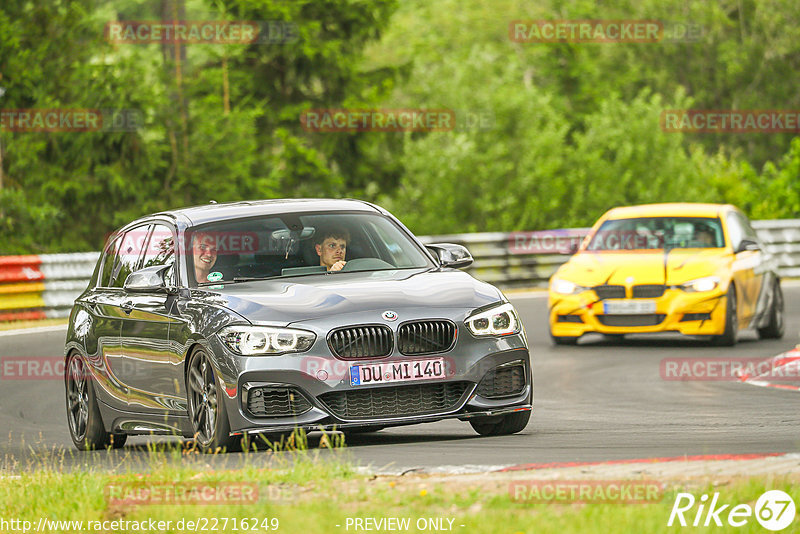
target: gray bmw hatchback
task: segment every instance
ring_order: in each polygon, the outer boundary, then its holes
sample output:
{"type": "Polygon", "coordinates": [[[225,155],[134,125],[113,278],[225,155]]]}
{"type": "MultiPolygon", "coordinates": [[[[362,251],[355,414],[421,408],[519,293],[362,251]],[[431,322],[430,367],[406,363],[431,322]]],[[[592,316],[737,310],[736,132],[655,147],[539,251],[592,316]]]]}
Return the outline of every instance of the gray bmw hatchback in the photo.
{"type": "Polygon", "coordinates": [[[251,434],[286,432],[296,429],[371,432],[387,427],[457,418],[468,422],[481,435],[513,434],[524,429],[530,418],[533,395],[532,372],[524,328],[515,310],[498,289],[459,270],[473,262],[468,250],[455,244],[423,244],[401,223],[381,207],[357,200],[293,199],[212,204],[149,215],[122,227],[109,238],[88,286],[72,308],[65,349],[66,417],[73,442],[81,450],[123,446],[129,434],[170,434],[193,438],[204,451],[234,450],[251,434]]]}

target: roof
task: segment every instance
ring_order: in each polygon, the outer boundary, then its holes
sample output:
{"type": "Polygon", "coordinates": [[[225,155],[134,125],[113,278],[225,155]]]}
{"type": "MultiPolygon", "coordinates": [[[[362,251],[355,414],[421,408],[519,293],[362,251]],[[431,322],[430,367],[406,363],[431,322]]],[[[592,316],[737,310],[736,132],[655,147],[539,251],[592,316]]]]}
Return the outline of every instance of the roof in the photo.
{"type": "Polygon", "coordinates": [[[192,226],[214,221],[253,216],[264,216],[287,213],[296,213],[348,211],[379,213],[378,209],[370,203],[354,199],[270,199],[268,200],[257,200],[207,204],[160,212],[155,215],[167,215],[173,217],[186,217],[192,226]]]}
{"type": "Polygon", "coordinates": [[[723,212],[735,209],[732,205],[726,204],[690,203],[661,203],[657,204],[651,204],[620,207],[614,208],[607,213],[604,218],[609,219],[618,219],[648,217],[662,217],[666,216],[689,217],[719,217],[723,212]]]}

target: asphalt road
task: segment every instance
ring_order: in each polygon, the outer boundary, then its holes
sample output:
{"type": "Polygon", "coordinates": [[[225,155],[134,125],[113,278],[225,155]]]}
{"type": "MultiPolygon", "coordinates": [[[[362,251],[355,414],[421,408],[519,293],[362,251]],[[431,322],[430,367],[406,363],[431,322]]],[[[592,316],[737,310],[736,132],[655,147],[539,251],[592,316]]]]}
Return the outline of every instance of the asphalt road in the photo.
{"type": "MultiPolygon", "coordinates": [[[[522,433],[512,436],[485,438],[477,436],[466,422],[450,421],[402,427],[350,439],[343,453],[316,449],[319,439],[312,434],[308,444],[323,458],[344,456],[372,469],[392,472],[422,468],[435,470],[447,465],[469,470],[472,466],[502,466],[526,463],[593,461],[706,454],[786,452],[800,452],[800,392],[715,381],[671,381],[661,378],[660,363],[666,357],[727,357],[766,358],[790,349],[800,341],[800,287],[786,287],[787,328],[784,340],[758,341],[754,333],[743,333],[738,345],[732,348],[712,347],[703,342],[671,335],[629,338],[615,343],[599,337],[584,339],[578,347],[552,347],[547,333],[546,298],[511,297],[522,317],[531,343],[535,385],[535,405],[530,424],[522,433]]],[[[65,416],[63,382],[59,380],[1,380],[0,385],[0,470],[16,470],[46,465],[117,470],[154,468],[164,462],[196,463],[213,468],[236,467],[246,464],[273,465],[292,456],[267,452],[213,456],[176,453],[181,449],[171,446],[172,452],[158,452],[157,448],[182,443],[174,438],[133,437],[121,451],[77,452],[70,441],[65,416]]],[[[0,358],[54,356],[62,354],[65,330],[0,337],[0,358]]]]}

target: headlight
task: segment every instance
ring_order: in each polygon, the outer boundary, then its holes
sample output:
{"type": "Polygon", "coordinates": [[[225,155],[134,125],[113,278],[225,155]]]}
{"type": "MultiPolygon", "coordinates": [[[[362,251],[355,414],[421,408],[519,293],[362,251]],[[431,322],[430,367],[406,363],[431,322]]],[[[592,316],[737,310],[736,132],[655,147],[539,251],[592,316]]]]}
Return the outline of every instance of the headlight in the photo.
{"type": "Polygon", "coordinates": [[[510,303],[504,303],[492,309],[474,314],[466,319],[465,323],[471,332],[476,336],[505,335],[514,334],[520,332],[520,323],[515,310],[510,303]]]}
{"type": "Polygon", "coordinates": [[[570,295],[579,293],[587,289],[572,282],[566,280],[555,278],[552,282],[551,287],[554,292],[561,294],[570,295]]]}
{"type": "Polygon", "coordinates": [[[719,278],[715,276],[710,276],[690,281],[680,285],[681,289],[688,292],[703,292],[710,291],[718,287],[720,282],[719,278]]]}
{"type": "Polygon", "coordinates": [[[316,336],[313,332],[289,328],[237,325],[222,328],[217,335],[226,346],[235,353],[243,355],[274,355],[295,352],[302,352],[308,350],[314,343],[316,336]]]}

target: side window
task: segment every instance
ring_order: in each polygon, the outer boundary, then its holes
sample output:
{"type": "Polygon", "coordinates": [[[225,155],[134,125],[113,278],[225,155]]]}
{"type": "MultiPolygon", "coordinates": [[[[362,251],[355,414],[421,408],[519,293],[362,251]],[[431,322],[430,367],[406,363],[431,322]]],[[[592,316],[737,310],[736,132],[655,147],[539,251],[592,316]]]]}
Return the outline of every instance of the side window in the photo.
{"type": "Polygon", "coordinates": [[[739,219],[738,220],[737,214],[732,212],[728,214],[726,219],[728,227],[728,232],[733,250],[736,251],[744,237],[744,230],[739,219]]]}
{"type": "Polygon", "coordinates": [[[118,255],[118,259],[112,272],[110,287],[115,287],[122,288],[128,275],[136,269],[145,244],[149,228],[150,227],[146,225],[129,230],[121,239],[121,246],[118,255]]]}
{"type": "MultiPolygon", "coordinates": [[[[153,228],[147,247],[144,252],[144,256],[142,268],[158,265],[174,265],[175,261],[174,246],[175,240],[172,232],[170,228],[161,224],[156,224],[153,228]]],[[[167,271],[164,278],[168,285],[175,285],[174,272],[174,268],[167,271]]]]}
{"type": "Polygon", "coordinates": [[[117,256],[119,245],[121,241],[121,237],[117,237],[107,248],[103,256],[102,265],[102,269],[98,286],[101,287],[110,287],[110,281],[112,272],[117,260],[117,256]]]}
{"type": "Polygon", "coordinates": [[[750,224],[749,220],[742,214],[737,213],[737,216],[744,231],[744,236],[748,239],[754,241],[759,242],[757,234],[750,224]]]}
{"type": "MultiPolygon", "coordinates": [[[[373,231],[368,234],[377,234],[377,241],[385,253],[384,257],[387,253],[391,258],[390,263],[398,267],[405,267],[414,263],[411,263],[400,246],[388,235],[384,228],[374,224],[370,223],[368,228],[373,231]]],[[[382,258],[385,260],[388,258],[382,258]]]]}

